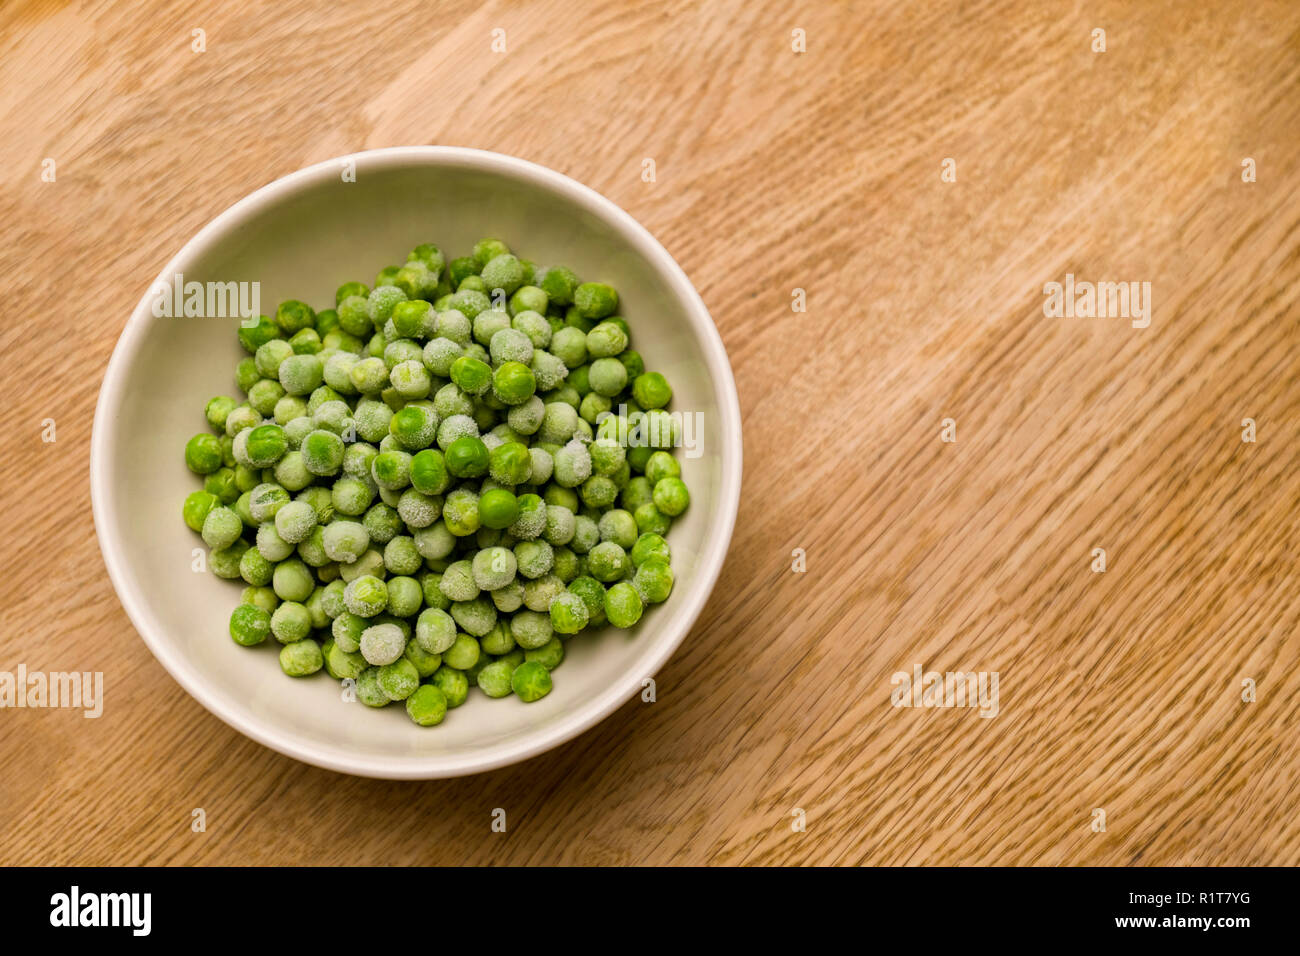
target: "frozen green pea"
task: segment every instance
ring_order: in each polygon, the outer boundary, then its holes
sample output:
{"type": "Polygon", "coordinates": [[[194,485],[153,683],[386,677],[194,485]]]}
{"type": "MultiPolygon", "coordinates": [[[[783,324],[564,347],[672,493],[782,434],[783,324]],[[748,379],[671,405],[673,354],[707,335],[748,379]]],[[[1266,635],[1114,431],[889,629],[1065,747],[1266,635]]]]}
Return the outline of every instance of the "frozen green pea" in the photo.
{"type": "Polygon", "coordinates": [[[512,254],[504,253],[494,257],[483,265],[480,275],[488,290],[500,289],[509,297],[524,284],[525,270],[519,259],[512,254]]]}
{"type": "MultiPolygon", "coordinates": [[[[564,382],[568,372],[568,366],[558,357],[544,349],[536,349],[528,366],[535,383],[535,392],[550,393],[557,390],[563,395],[564,382]]],[[[575,400],[572,404],[577,405],[575,400]]]]}
{"type": "Polygon", "coordinates": [[[450,308],[438,312],[435,318],[434,329],[435,336],[449,340],[464,348],[469,345],[472,339],[472,319],[459,309],[450,308]]]}
{"type": "Polygon", "coordinates": [[[204,522],[211,511],[221,505],[218,497],[207,491],[194,491],[186,497],[182,511],[183,518],[187,526],[193,531],[201,532],[204,522]]]}
{"type": "Polygon", "coordinates": [[[666,478],[679,478],[681,473],[680,465],[670,452],[660,450],[656,450],[651,453],[646,462],[644,470],[645,476],[652,486],[666,478]]]}
{"type": "Polygon", "coordinates": [[[542,647],[529,650],[524,653],[525,661],[541,664],[548,671],[554,670],[563,661],[565,653],[563,641],[558,638],[553,638],[542,647]]]}
{"type": "Polygon", "coordinates": [[[554,456],[554,481],[562,487],[572,488],[581,484],[592,475],[592,459],[586,444],[575,438],[563,446],[554,456]]]}
{"type": "Polygon", "coordinates": [[[331,493],[335,511],[340,515],[355,516],[362,515],[371,504],[375,493],[371,485],[362,479],[348,477],[338,480],[334,485],[331,493]]]}
{"type": "Polygon", "coordinates": [[[250,604],[239,604],[232,613],[229,624],[229,632],[235,642],[244,646],[253,646],[264,642],[271,630],[271,614],[261,607],[250,604]]]}
{"type": "Polygon", "coordinates": [[[233,510],[222,505],[211,509],[206,516],[201,527],[201,535],[205,543],[212,550],[220,550],[230,547],[239,539],[243,529],[243,522],[233,510]]]}
{"type": "Polygon", "coordinates": [[[513,674],[514,668],[510,662],[498,660],[488,664],[479,671],[476,678],[477,685],[489,698],[500,698],[508,696],[511,692],[511,678],[513,674]]]}
{"type": "Polygon", "coordinates": [[[346,610],[344,599],[345,584],[340,579],[335,579],[327,584],[322,590],[321,607],[329,618],[336,619],[346,610]]]}
{"type": "Polygon", "coordinates": [[[357,679],[369,666],[362,655],[357,651],[348,652],[339,647],[337,642],[332,642],[325,654],[325,665],[328,672],[337,680],[357,679]]]}
{"type": "Polygon", "coordinates": [[[290,644],[307,637],[311,629],[310,613],[303,603],[287,600],[280,604],[270,618],[271,633],[283,644],[290,644]]]}
{"type": "Polygon", "coordinates": [[[498,618],[489,632],[480,639],[481,650],[485,653],[493,655],[501,655],[513,650],[516,645],[513,635],[506,620],[498,618]]]}
{"type": "Polygon", "coordinates": [[[427,561],[439,561],[447,558],[456,547],[457,539],[442,520],[428,527],[415,530],[412,536],[417,550],[427,561]]]}
{"type": "Polygon", "coordinates": [[[654,506],[661,513],[672,518],[681,514],[689,507],[690,498],[688,490],[685,484],[679,477],[665,477],[654,484],[652,496],[654,506]]]}
{"type": "Polygon", "coordinates": [[[265,342],[257,348],[254,354],[254,362],[259,373],[263,378],[272,379],[278,379],[279,366],[286,360],[293,356],[293,349],[285,339],[273,339],[265,342]]]}
{"type": "Polygon", "coordinates": [[[259,425],[263,420],[261,414],[249,405],[239,405],[227,415],[225,428],[227,436],[235,437],[241,432],[259,425]]]}
{"type": "Polygon", "coordinates": [[[617,323],[606,321],[598,324],[586,334],[585,342],[588,355],[592,358],[613,357],[624,351],[628,345],[628,337],[624,329],[617,323]]]}
{"type": "Polygon", "coordinates": [[[644,533],[654,533],[662,536],[667,533],[671,525],[671,518],[660,511],[653,501],[641,505],[635,510],[634,515],[639,532],[644,533]]]}
{"type": "Polygon", "coordinates": [[[435,673],[427,686],[434,687],[442,691],[445,697],[447,708],[451,709],[461,706],[467,698],[469,686],[468,679],[462,671],[443,664],[435,673]]]}
{"type": "Polygon", "coordinates": [[[647,410],[664,408],[672,398],[672,389],[664,376],[657,372],[649,372],[637,376],[633,381],[632,388],[633,399],[642,408],[647,410]]]}
{"type": "Polygon", "coordinates": [[[445,717],[447,709],[451,706],[443,690],[434,684],[426,684],[420,686],[405,699],[405,707],[408,715],[412,721],[421,726],[433,726],[441,723],[445,717]]]}
{"type": "Polygon", "coordinates": [[[577,554],[567,547],[556,547],[554,551],[554,558],[553,573],[565,584],[570,582],[581,573],[581,560],[577,554]]]}
{"type": "Polygon", "coordinates": [[[553,551],[551,545],[544,540],[522,540],[513,548],[519,574],[526,578],[537,578],[549,572],[553,565],[553,551]]]}
{"type": "Polygon", "coordinates": [[[420,612],[414,631],[414,638],[421,648],[429,654],[443,654],[455,643],[457,635],[456,624],[448,612],[434,607],[429,607],[420,612]]]}
{"type": "Polygon", "coordinates": [[[617,474],[626,460],[626,448],[613,439],[599,437],[587,447],[591,458],[593,474],[609,477],[617,474]]]}
{"type": "Polygon", "coordinates": [[[479,427],[473,418],[467,415],[456,414],[444,418],[438,427],[437,442],[439,447],[445,454],[455,442],[463,438],[479,436],[479,427]]]}
{"type": "Polygon", "coordinates": [[[574,290],[573,303],[579,314],[587,319],[599,319],[615,314],[619,301],[617,292],[609,285],[597,282],[587,282],[580,285],[574,290]]]}
{"type": "Polygon", "coordinates": [[[577,554],[586,554],[600,542],[600,536],[597,522],[585,514],[577,514],[575,518],[575,530],[569,545],[577,554]]]}
{"type": "Polygon", "coordinates": [[[573,303],[574,294],[580,283],[578,276],[571,270],[563,266],[554,266],[547,269],[540,281],[540,287],[547,295],[550,301],[558,306],[566,307],[573,303]]]}
{"type": "Polygon", "coordinates": [[[398,492],[409,484],[411,455],[403,451],[391,450],[382,452],[376,456],[372,464],[371,475],[380,488],[398,492]]]}
{"type": "Polygon", "coordinates": [[[385,694],[392,701],[406,700],[420,685],[420,675],[415,665],[403,656],[392,662],[379,667],[378,682],[385,694]]]}
{"type": "MultiPolygon", "coordinates": [[[[388,603],[388,590],[384,581],[373,575],[362,575],[346,585],[344,597],[345,605],[350,612],[362,617],[372,618],[384,611],[388,603]]],[[[373,663],[377,662],[367,657],[373,663]]]]}
{"type": "Polygon", "coordinates": [[[598,626],[605,621],[604,602],[606,590],[603,584],[588,575],[581,575],[573,580],[568,586],[569,592],[578,596],[583,602],[587,610],[588,626],[598,626]]]}
{"type": "Polygon", "coordinates": [[[532,611],[547,612],[552,601],[565,590],[565,583],[558,575],[552,572],[524,582],[524,606],[532,611]]]}
{"type": "Polygon", "coordinates": [[[568,635],[579,633],[587,626],[589,616],[586,604],[579,595],[567,591],[556,596],[550,603],[549,612],[552,626],[556,633],[568,635]]]}
{"type": "Polygon", "coordinates": [[[565,403],[547,403],[542,422],[536,435],[538,441],[562,445],[571,440],[578,426],[579,415],[576,409],[565,403]]]}
{"type": "Polygon", "coordinates": [[[321,646],[314,640],[307,638],[286,644],[281,648],[279,659],[282,670],[291,677],[304,677],[315,673],[323,667],[324,661],[321,646]]]}
{"type": "Polygon", "coordinates": [[[524,590],[523,583],[517,579],[503,587],[491,592],[491,598],[498,611],[505,613],[512,613],[523,606],[524,590]]]}
{"type": "Polygon", "coordinates": [[[368,663],[377,666],[381,666],[393,663],[401,657],[405,649],[407,639],[400,627],[393,623],[380,623],[366,628],[362,633],[359,644],[360,652],[368,663]]]}
{"type": "Polygon", "coordinates": [[[316,318],[314,310],[305,303],[298,300],[286,300],[278,305],[274,319],[276,324],[284,335],[291,336],[303,329],[313,326],[316,318]]]}
{"type": "Polygon", "coordinates": [[[389,579],[386,583],[388,594],[387,612],[397,617],[407,618],[415,615],[420,609],[423,603],[423,593],[418,581],[408,575],[398,575],[389,579]]]}
{"type": "Polygon", "coordinates": [[[221,445],[217,437],[209,433],[200,433],[193,436],[185,445],[185,461],[188,468],[196,474],[205,475],[213,473],[222,467],[223,458],[221,445]]]}
{"type": "Polygon", "coordinates": [[[671,550],[666,540],[661,535],[652,532],[640,534],[630,550],[630,557],[633,565],[638,567],[652,558],[660,558],[666,562],[671,559],[671,550]]]}
{"type": "Polygon", "coordinates": [[[289,451],[275,464],[272,473],[276,482],[287,491],[298,491],[304,489],[314,480],[314,476],[307,470],[301,451],[289,451]]]}
{"type": "Polygon", "coordinates": [[[250,586],[245,588],[241,594],[241,604],[250,604],[263,610],[269,614],[273,612],[280,602],[272,588],[263,586],[250,586]]]}
{"type": "Polygon", "coordinates": [[[514,614],[510,622],[511,631],[518,645],[525,650],[543,647],[553,636],[554,632],[549,613],[543,613],[530,610],[523,610],[514,614]]]}
{"type": "Polygon", "coordinates": [[[240,577],[249,584],[258,587],[264,587],[271,582],[274,569],[274,565],[263,556],[257,548],[249,548],[241,557],[239,567],[240,577]]]}
{"type": "MultiPolygon", "coordinates": [[[[549,344],[553,333],[550,325],[542,313],[544,310],[519,309],[515,307],[521,293],[527,292],[527,286],[512,298],[511,309],[511,328],[516,331],[525,335],[534,349],[545,349],[549,344]]],[[[528,356],[531,358],[531,349],[528,356]]]]}
{"type": "Polygon", "coordinates": [[[430,678],[441,665],[441,655],[427,653],[415,639],[409,639],[404,652],[404,658],[413,664],[421,679],[430,678]]]}
{"type": "Polygon", "coordinates": [[[375,666],[370,666],[357,677],[355,688],[357,699],[366,706],[377,708],[388,706],[391,702],[378,683],[379,668],[375,666]]]}
{"type": "Polygon", "coordinates": [[[479,662],[481,651],[478,641],[473,637],[467,634],[459,634],[452,645],[446,651],[443,655],[444,665],[463,671],[470,669],[479,662]]]}
{"type": "Polygon", "coordinates": [[[400,575],[412,575],[419,571],[424,561],[415,545],[415,539],[406,535],[395,535],[383,548],[383,564],[391,574],[400,575]]]}
{"type": "Polygon", "coordinates": [[[674,582],[674,576],[668,561],[656,556],[643,561],[636,569],[632,583],[638,594],[646,604],[661,603],[667,599],[671,593],[674,582]]]}
{"type": "Polygon", "coordinates": [[[514,580],[517,570],[517,562],[514,554],[508,549],[500,547],[483,548],[475,554],[472,563],[472,572],[475,583],[481,590],[492,591],[504,587],[514,580]]]}
{"type": "Polygon", "coordinates": [[[460,312],[471,321],[481,313],[491,307],[491,300],[484,292],[469,288],[463,288],[449,296],[446,303],[448,309],[453,309],[460,312]]]}
{"type": "Polygon", "coordinates": [[[517,696],[525,702],[533,702],[547,695],[552,689],[552,681],[549,671],[539,661],[526,661],[514,669],[511,678],[511,686],[517,696]]]}
{"type": "Polygon", "coordinates": [[[224,431],[226,419],[229,414],[238,404],[233,398],[224,395],[211,398],[205,405],[205,417],[212,428],[219,432],[224,431]]]}
{"type": "Polygon", "coordinates": [[[492,376],[492,394],[507,405],[518,405],[525,402],[535,394],[538,384],[532,368],[519,361],[511,360],[502,362],[496,369],[492,376]]]}
{"type": "Polygon", "coordinates": [[[626,581],[620,581],[609,588],[605,596],[605,613],[609,623],[620,628],[630,628],[638,622],[644,609],[641,598],[633,584],[626,581]]]}
{"type": "Polygon", "coordinates": [[[479,529],[480,523],[478,504],[478,495],[463,486],[447,494],[444,499],[442,517],[446,529],[458,537],[465,537],[475,533],[479,529]]]}
{"type": "Polygon", "coordinates": [[[270,416],[281,399],[287,396],[286,391],[278,381],[269,379],[263,379],[254,384],[248,391],[248,403],[263,416],[270,416]]]}
{"type": "Polygon", "coordinates": [[[334,619],[331,628],[331,634],[337,646],[350,653],[359,651],[361,637],[369,625],[368,620],[343,609],[334,619]]]}
{"type": "Polygon", "coordinates": [[[435,410],[426,403],[417,403],[407,405],[395,413],[390,422],[390,433],[398,442],[402,448],[412,452],[427,448],[433,443],[436,436],[439,420],[435,410]]]}
{"type": "Polygon", "coordinates": [[[599,475],[591,475],[581,486],[580,493],[583,503],[589,508],[599,511],[612,505],[618,494],[618,487],[613,479],[599,475]]]}
{"type": "Polygon", "coordinates": [[[597,523],[602,542],[612,542],[625,550],[633,548],[638,538],[638,529],[633,515],[625,510],[617,509],[612,509],[603,513],[597,523]]]}
{"type": "Polygon", "coordinates": [[[496,609],[490,600],[481,596],[469,601],[453,603],[449,612],[460,629],[477,638],[481,637],[490,632],[496,621],[496,609]]]}
{"type": "Polygon", "coordinates": [[[481,271],[486,264],[498,256],[510,254],[510,249],[502,240],[495,238],[484,238],[476,242],[472,251],[473,260],[477,266],[477,271],[481,271]]]}
{"type": "Polygon", "coordinates": [[[382,581],[386,574],[382,553],[372,547],[351,563],[341,563],[337,565],[340,572],[340,576],[345,583],[349,584],[361,577],[368,576],[379,577],[382,581]]]}
{"type": "Polygon", "coordinates": [[[627,370],[616,358],[598,358],[589,365],[588,379],[592,389],[597,394],[608,397],[616,396],[625,387],[627,380],[627,370]]]}
{"type": "Polygon", "coordinates": [[[625,550],[613,541],[603,541],[593,547],[588,554],[588,566],[590,574],[599,581],[606,583],[620,581],[626,576],[630,569],[630,561],[625,550]]]}
{"type": "MultiPolygon", "coordinates": [[[[283,428],[296,419],[305,416],[307,412],[307,402],[299,396],[284,395],[278,399],[273,408],[273,420],[283,428]]],[[[294,447],[291,443],[290,447],[294,447]]]]}
{"type": "Polygon", "coordinates": [[[308,598],[314,588],[314,579],[309,568],[300,559],[290,558],[277,563],[272,578],[272,586],[279,597],[285,601],[303,602],[308,598]]]}
{"type": "Polygon", "coordinates": [[[248,543],[241,539],[236,541],[227,548],[213,550],[209,557],[209,566],[215,576],[228,580],[235,580],[239,578],[239,564],[249,547],[248,543]]]}
{"type": "Polygon", "coordinates": [[[353,420],[356,433],[364,442],[378,442],[390,433],[390,423],[394,412],[383,402],[370,399],[364,399],[358,402],[353,414],[353,420]]]}
{"type": "Polygon", "coordinates": [[[276,530],[282,540],[291,544],[296,544],[305,540],[317,525],[317,515],[315,510],[310,504],[300,501],[293,501],[286,504],[277,511],[274,519],[276,530]]]}

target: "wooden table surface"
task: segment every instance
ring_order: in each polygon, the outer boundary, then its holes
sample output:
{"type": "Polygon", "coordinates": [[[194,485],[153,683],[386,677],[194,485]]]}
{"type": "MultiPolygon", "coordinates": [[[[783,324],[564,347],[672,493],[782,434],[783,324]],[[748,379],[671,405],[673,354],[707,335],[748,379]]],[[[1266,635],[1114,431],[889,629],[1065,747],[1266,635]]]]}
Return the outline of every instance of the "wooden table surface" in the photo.
{"type": "Polygon", "coordinates": [[[0,711],[0,863],[1300,864],[1300,305],[1300,9],[1293,3],[823,3],[796,10],[777,2],[464,2],[310,3],[11,3],[0,9],[1,406],[0,565],[6,578],[0,669],[104,671],[106,701],[98,721],[64,709],[0,711]],[[526,764],[460,780],[404,784],[352,778],[303,765],[246,740],[190,699],[154,660],[122,612],[100,560],[90,513],[87,460],[94,403],[107,360],[132,307],[173,251],[215,214],[260,185],[304,165],[359,149],[414,142],[479,146],[560,169],[621,204],[661,240],[700,289],[732,358],[745,424],[745,490],[728,562],[699,624],[660,675],[657,703],[629,702],[596,729],[526,764]],[[915,668],[998,672],[999,713],[893,707],[891,675],[915,668]],[[1045,283],[1077,280],[1151,283],[1150,321],[1044,315],[1045,283]],[[508,812],[507,833],[490,829],[496,807],[508,812]]]}

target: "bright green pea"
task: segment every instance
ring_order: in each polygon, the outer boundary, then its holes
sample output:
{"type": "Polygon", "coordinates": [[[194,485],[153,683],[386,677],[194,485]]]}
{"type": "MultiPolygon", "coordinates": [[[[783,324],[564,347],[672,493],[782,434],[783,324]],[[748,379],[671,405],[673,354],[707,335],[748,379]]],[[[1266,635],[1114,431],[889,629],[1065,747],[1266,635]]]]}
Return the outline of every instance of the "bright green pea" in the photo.
{"type": "Polygon", "coordinates": [[[229,632],[235,642],[244,646],[253,646],[264,642],[271,630],[271,614],[262,608],[251,604],[239,604],[232,613],[229,625],[229,632]]]}
{"type": "Polygon", "coordinates": [[[468,478],[479,477],[487,473],[490,463],[490,454],[485,444],[479,437],[472,435],[465,435],[452,442],[445,450],[445,463],[450,474],[458,478],[468,478]]]}
{"type": "Polygon", "coordinates": [[[689,492],[685,484],[679,477],[666,477],[654,483],[653,494],[653,502],[658,511],[670,517],[675,517],[683,513],[689,505],[690,501],[689,492]]]}
{"type": "Polygon", "coordinates": [[[606,593],[604,602],[606,617],[613,626],[621,628],[630,628],[638,622],[643,612],[643,604],[641,598],[633,584],[626,581],[621,581],[612,585],[606,593]]]}
{"type": "Polygon", "coordinates": [[[204,522],[210,512],[222,504],[216,495],[204,490],[191,492],[185,500],[182,511],[184,521],[189,528],[197,533],[202,531],[204,522]]]}
{"type": "Polygon", "coordinates": [[[200,433],[193,436],[185,445],[185,461],[188,468],[196,474],[208,475],[222,467],[223,458],[221,444],[217,437],[209,433],[200,433]]]}
{"type": "MultiPolygon", "coordinates": [[[[419,726],[433,726],[442,722],[449,707],[458,706],[450,703],[442,687],[432,683],[419,686],[406,700],[405,706],[408,716],[419,726]]],[[[460,679],[464,680],[463,674],[460,679]]]]}
{"type": "Polygon", "coordinates": [[[547,695],[551,690],[553,685],[549,671],[539,661],[526,661],[514,669],[511,678],[511,686],[516,695],[525,702],[534,702],[547,695]]]}

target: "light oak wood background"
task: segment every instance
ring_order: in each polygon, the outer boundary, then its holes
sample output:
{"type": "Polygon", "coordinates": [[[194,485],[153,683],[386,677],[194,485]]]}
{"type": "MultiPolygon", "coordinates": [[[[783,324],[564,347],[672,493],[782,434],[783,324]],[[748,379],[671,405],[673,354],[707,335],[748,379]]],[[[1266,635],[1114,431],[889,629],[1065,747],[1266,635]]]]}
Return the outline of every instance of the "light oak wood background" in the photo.
{"type": "Polygon", "coordinates": [[[0,710],[0,863],[1300,864],[1300,446],[1300,10],[1294,3],[784,3],[502,2],[38,4],[13,0],[0,8],[0,282],[0,492],[3,502],[1,668],[104,670],[107,709],[97,722],[68,711],[0,710]],[[675,254],[710,306],[734,365],[745,423],[745,493],[727,566],[699,625],[660,675],[658,703],[630,702],[596,729],[529,763],[468,779],[408,784],[350,778],[300,764],[244,739],[192,701],[153,659],[123,614],[102,567],[90,515],[86,461],[102,371],[128,314],[162,264],[208,219],[258,186],[309,163],[364,148],[411,143],[463,144],[518,155],[575,176],[628,209],[675,254]],[[914,666],[1000,672],[1001,714],[892,708],[889,675],[914,666]],[[1045,319],[1042,286],[1065,275],[1153,283],[1153,322],[1141,331],[1121,319],[1045,319]],[[508,810],[508,833],[490,832],[495,807],[508,810]],[[792,549],[807,549],[807,573],[791,572],[792,549]],[[791,313],[794,288],[807,290],[808,313],[791,313]],[[1095,546],[1108,552],[1105,574],[1089,570],[1095,546]],[[792,29],[807,31],[807,53],[791,52],[792,29]],[[957,422],[957,444],[939,441],[946,417],[957,422]],[[643,157],[657,161],[657,182],[640,180],[643,157]],[[1258,442],[1240,440],[1245,417],[1258,422],[1258,442]],[[57,420],[57,442],[41,443],[44,418],[57,420]],[[956,160],[957,183],[940,181],[943,159],[956,160]],[[489,50],[496,27],[506,30],[507,53],[489,50]],[[56,159],[56,182],[41,182],[43,158],[56,159]],[[1258,701],[1241,701],[1244,678],[1257,681],[1258,701]],[[1244,158],[1256,160],[1258,182],[1242,182],[1244,158]],[[196,807],[206,810],[207,832],[190,832],[196,807]],[[206,30],[206,53],[191,51],[193,29],[206,30]],[[1091,51],[1093,29],[1106,30],[1106,52],[1091,51]],[[807,832],[792,832],[793,809],[806,811],[807,832]]]}

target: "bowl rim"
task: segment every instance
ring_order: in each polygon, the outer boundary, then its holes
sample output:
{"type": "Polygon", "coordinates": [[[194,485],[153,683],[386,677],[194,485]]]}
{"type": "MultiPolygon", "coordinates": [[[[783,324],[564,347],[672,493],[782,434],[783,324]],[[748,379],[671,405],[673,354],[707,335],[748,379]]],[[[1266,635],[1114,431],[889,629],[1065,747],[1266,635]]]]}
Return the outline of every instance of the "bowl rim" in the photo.
{"type": "Polygon", "coordinates": [[[740,408],[733,374],[720,335],[698,292],[677,262],[648,230],[617,204],[566,175],[527,160],[485,150],[447,146],[399,146],[360,151],[317,162],[266,184],[224,210],[189,239],[148,285],[117,340],[99,391],[92,429],[89,467],[93,519],[102,556],[119,600],[140,637],[168,673],[205,709],[244,735],[276,751],[306,763],[339,772],[382,779],[437,779],[489,771],[533,757],[576,737],[602,721],[642,689],[642,680],[657,673],[690,631],[711,594],[726,558],[738,508],[743,464],[740,408]],[[107,479],[118,452],[111,442],[116,426],[112,415],[120,406],[130,364],[142,347],[150,310],[151,290],[267,205],[339,174],[340,164],[351,161],[370,170],[425,165],[485,169],[545,189],[586,209],[618,232],[663,278],[697,334],[718,405],[722,464],[718,506],[710,518],[697,576],[687,594],[688,604],[674,633],[659,636],[646,670],[630,673],[574,707],[542,731],[528,731],[512,741],[491,744],[467,754],[433,754],[393,758],[322,747],[266,721],[226,697],[164,636],[165,631],[127,569],[121,541],[105,530],[115,530],[116,496],[107,479]]]}

